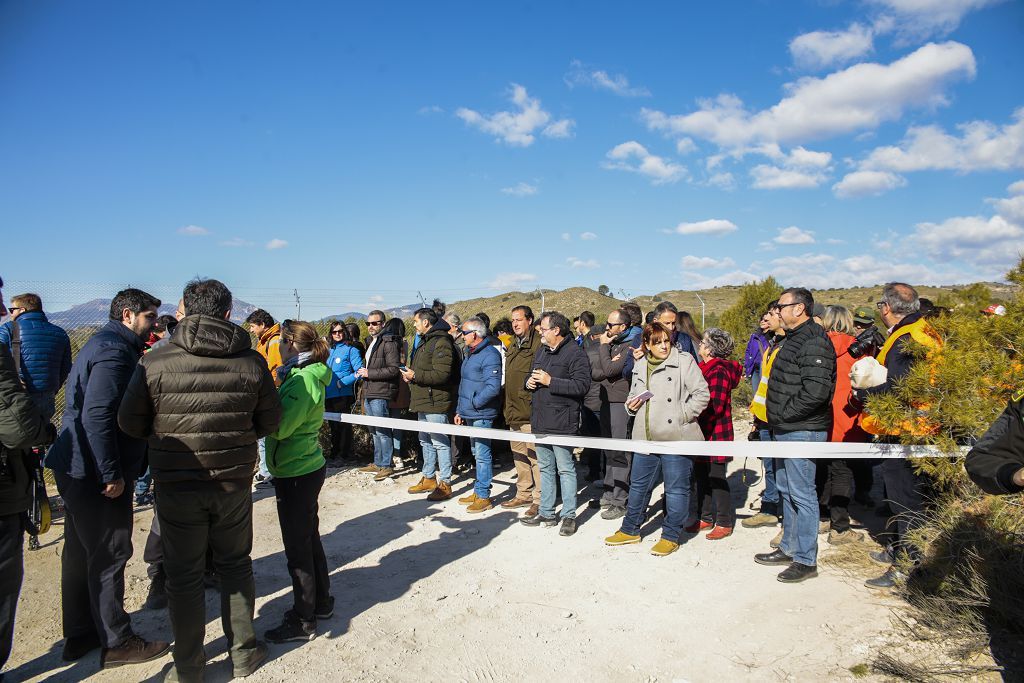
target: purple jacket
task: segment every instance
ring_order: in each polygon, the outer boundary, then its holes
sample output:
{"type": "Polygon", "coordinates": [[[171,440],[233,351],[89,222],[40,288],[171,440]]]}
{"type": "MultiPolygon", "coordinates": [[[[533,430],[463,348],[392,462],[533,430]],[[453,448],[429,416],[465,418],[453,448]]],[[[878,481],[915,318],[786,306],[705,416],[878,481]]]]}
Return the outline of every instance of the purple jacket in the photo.
{"type": "Polygon", "coordinates": [[[751,335],[745,351],[743,367],[745,376],[752,376],[755,370],[759,370],[764,352],[769,346],[768,338],[759,330],[751,335]]]}

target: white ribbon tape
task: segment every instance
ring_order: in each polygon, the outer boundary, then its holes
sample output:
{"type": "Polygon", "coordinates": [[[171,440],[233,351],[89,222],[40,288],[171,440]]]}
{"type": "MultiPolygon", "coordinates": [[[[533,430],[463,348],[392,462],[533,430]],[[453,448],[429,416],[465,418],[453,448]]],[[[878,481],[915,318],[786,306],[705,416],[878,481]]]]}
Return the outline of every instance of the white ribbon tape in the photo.
{"type": "Polygon", "coordinates": [[[475,438],[586,448],[654,454],[682,454],[696,456],[713,456],[824,459],[853,459],[947,457],[952,456],[934,446],[914,446],[890,444],[862,443],[774,441],[653,441],[523,433],[515,431],[459,425],[331,412],[325,412],[324,419],[372,427],[465,436],[475,438]]]}

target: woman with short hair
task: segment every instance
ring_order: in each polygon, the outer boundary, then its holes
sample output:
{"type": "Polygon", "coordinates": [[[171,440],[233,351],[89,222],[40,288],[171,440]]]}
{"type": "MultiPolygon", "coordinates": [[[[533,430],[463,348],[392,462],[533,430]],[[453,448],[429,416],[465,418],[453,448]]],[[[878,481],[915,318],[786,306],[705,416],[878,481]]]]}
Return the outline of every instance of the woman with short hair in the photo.
{"type": "MultiPolygon", "coordinates": [[[[333,376],[326,393],[326,410],[330,412],[350,413],[355,401],[355,386],[359,376],[355,373],[363,366],[362,355],[354,346],[345,325],[337,321],[331,321],[328,334],[330,353],[326,362],[333,376]]],[[[335,465],[341,460],[351,458],[352,424],[329,420],[331,451],[327,457],[329,464],[335,465]]]]}

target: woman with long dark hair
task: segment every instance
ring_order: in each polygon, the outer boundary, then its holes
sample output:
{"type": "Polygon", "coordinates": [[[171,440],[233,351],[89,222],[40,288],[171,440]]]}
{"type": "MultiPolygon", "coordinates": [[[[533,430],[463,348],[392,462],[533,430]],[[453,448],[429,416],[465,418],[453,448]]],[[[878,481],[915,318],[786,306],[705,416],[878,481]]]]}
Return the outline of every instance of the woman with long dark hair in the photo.
{"type": "MultiPolygon", "coordinates": [[[[349,413],[354,403],[355,386],[358,379],[357,371],[363,366],[362,355],[353,344],[345,325],[337,321],[332,321],[329,326],[328,339],[330,351],[326,364],[331,371],[333,376],[326,393],[326,410],[332,412],[349,413]]],[[[327,458],[331,465],[343,459],[351,459],[352,425],[332,420],[329,424],[330,431],[331,451],[327,458]]]]}

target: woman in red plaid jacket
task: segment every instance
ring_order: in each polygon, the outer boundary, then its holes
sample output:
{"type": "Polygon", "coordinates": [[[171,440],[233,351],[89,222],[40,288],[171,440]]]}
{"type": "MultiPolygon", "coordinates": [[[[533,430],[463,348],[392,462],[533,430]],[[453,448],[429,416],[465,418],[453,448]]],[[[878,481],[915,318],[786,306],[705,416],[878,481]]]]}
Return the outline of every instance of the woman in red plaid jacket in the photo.
{"type": "MultiPolygon", "coordinates": [[[[742,369],[739,363],[730,359],[734,349],[734,342],[728,332],[718,328],[708,328],[697,350],[701,360],[699,366],[709,387],[711,397],[707,406],[697,419],[706,441],[732,441],[734,437],[731,407],[731,394],[742,379],[742,369]]],[[[695,457],[694,479],[696,487],[697,518],[687,531],[694,533],[707,529],[712,529],[705,537],[709,540],[719,540],[731,535],[736,520],[726,471],[730,456],[695,457]]]]}

